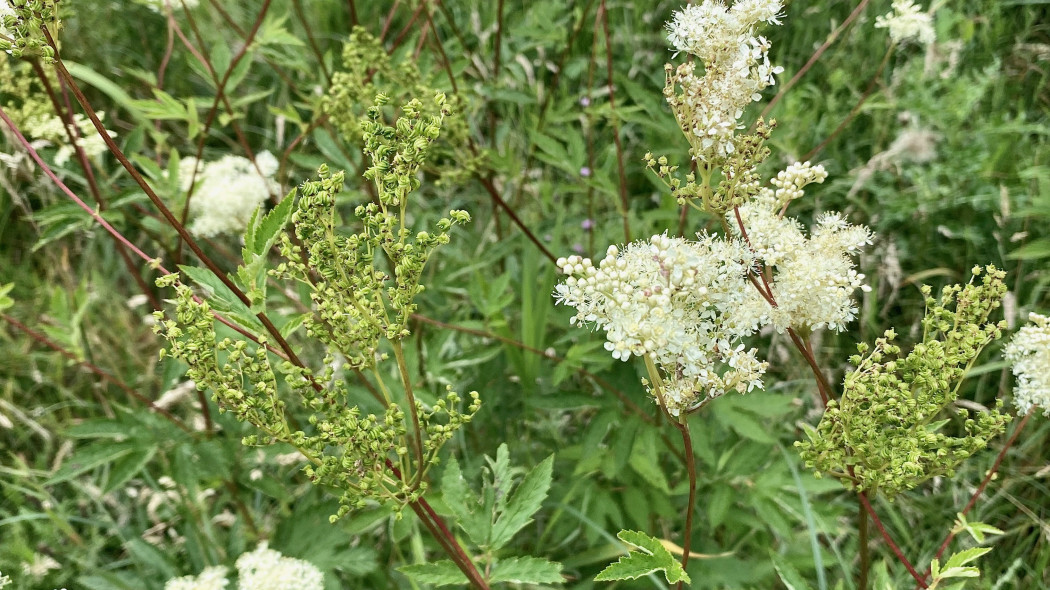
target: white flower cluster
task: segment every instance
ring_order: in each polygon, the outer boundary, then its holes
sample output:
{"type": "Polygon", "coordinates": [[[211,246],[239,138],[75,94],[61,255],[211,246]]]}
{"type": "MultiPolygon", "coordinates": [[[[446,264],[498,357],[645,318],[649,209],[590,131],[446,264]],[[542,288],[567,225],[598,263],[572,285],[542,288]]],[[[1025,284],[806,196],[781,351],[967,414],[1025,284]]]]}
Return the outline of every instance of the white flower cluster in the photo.
{"type": "MultiPolygon", "coordinates": [[[[819,215],[808,239],[804,235],[802,225],[795,219],[781,216],[779,212],[787,201],[801,196],[802,188],[810,182],[822,182],[827,175],[822,167],[795,163],[772,181],[778,190],[765,189],[751,202],[739,207],[739,213],[746,229],[748,241],[760,265],[773,269],[773,275],[767,279],[777,306],[769,310],[769,320],[780,333],[789,328],[811,331],[824,328],[841,331],[859,312],[852,295],[857,288],[868,292],[871,288],[863,284],[864,275],[855,270],[852,257],[872,241],[873,236],[866,227],[850,225],[841,214],[832,212],[819,215]]],[[[734,214],[729,214],[730,225],[739,233],[734,214]]]]}
{"type": "Polygon", "coordinates": [[[559,259],[557,264],[569,278],[555,288],[558,302],[577,308],[571,323],[591,324],[606,332],[606,347],[619,360],[648,355],[660,370],[663,380],[662,394],[667,408],[674,416],[707,398],[717,397],[731,390],[745,392],[759,386],[767,364],[756,359],[756,349],[745,350],[740,340],[755,331],[762,322],[766,307],[745,279],[753,257],[742,243],[700,234],[697,241],[660,235],[627,245],[623,251],[611,245],[597,269],[590,260],[576,256],[559,259]]]}
{"type": "MultiPolygon", "coordinates": [[[[324,590],[324,574],[310,562],[284,556],[277,551],[268,548],[268,544],[263,541],[255,551],[242,554],[236,562],[238,573],[238,590],[324,590]]],[[[199,576],[187,576],[169,580],[165,585],[164,590],[224,590],[229,583],[226,577],[228,569],[222,566],[207,567],[199,576]]]]}
{"type": "Polygon", "coordinates": [[[895,44],[913,40],[923,45],[932,44],[936,39],[930,14],[924,12],[911,0],[894,0],[891,13],[876,17],[875,28],[887,28],[891,39],[895,44]]]}
{"type": "Polygon", "coordinates": [[[1031,312],[1029,319],[1031,323],[1021,328],[1004,349],[1004,358],[1013,364],[1012,370],[1017,379],[1017,386],[1014,393],[1014,401],[1020,413],[1027,413],[1033,407],[1042,407],[1044,416],[1050,416],[1050,317],[1031,312]]]}
{"type": "MultiPolygon", "coordinates": [[[[0,571],[0,589],[2,589],[6,586],[9,585],[12,581],[10,577],[5,575],[0,571]]],[[[2,0],[0,0],[0,3],[2,3],[2,0]]]]}
{"type": "Polygon", "coordinates": [[[226,233],[238,233],[245,228],[254,210],[272,194],[276,194],[280,187],[274,178],[279,166],[277,159],[268,151],[257,154],[254,166],[248,158],[232,155],[227,155],[218,160],[204,164],[193,157],[186,157],[179,162],[180,189],[185,192],[190,189],[194,168],[197,168],[196,187],[190,199],[190,213],[194,220],[189,229],[198,236],[209,237],[226,233]]]}
{"type": "MultiPolygon", "coordinates": [[[[57,114],[30,117],[23,126],[24,133],[35,140],[59,146],[55,156],[55,164],[63,167],[75,153],[75,148],[69,144],[68,136],[64,128],[64,122],[57,114]]],[[[74,115],[73,124],[76,128],[77,142],[88,158],[92,159],[96,158],[107,151],[107,147],[103,139],[97,132],[90,120],[82,114],[78,113],[74,115]]],[[[105,112],[98,112],[98,116],[100,120],[105,117],[105,112]]],[[[110,137],[117,136],[114,132],[106,130],[110,137]]]]}
{"type": "Polygon", "coordinates": [[[164,586],[164,590],[224,590],[229,583],[226,577],[227,568],[223,566],[206,567],[198,576],[185,576],[168,580],[164,586]]]}
{"type": "Polygon", "coordinates": [[[774,75],[783,72],[783,67],[773,67],[768,60],[769,41],[763,37],[754,35],[754,27],[762,21],[777,25],[782,4],[781,0],[740,0],[729,9],[721,0],[706,0],[701,4],[688,6],[674,14],[673,20],[667,24],[669,43],[679,52],[686,52],[699,58],[704,66],[704,76],[696,76],[694,63],[681,64],[670,78],[665,94],[683,129],[695,136],[693,157],[702,160],[722,158],[735,151],[733,138],[744,109],[750,102],[759,100],[761,91],[775,82],[774,75]],[[681,94],[675,94],[674,83],[681,87],[681,94]]]}
{"type": "Polygon", "coordinates": [[[306,561],[284,556],[280,553],[267,547],[267,543],[263,542],[255,551],[241,555],[236,562],[239,575],[238,590],[324,590],[323,573],[312,564],[306,561]]]}

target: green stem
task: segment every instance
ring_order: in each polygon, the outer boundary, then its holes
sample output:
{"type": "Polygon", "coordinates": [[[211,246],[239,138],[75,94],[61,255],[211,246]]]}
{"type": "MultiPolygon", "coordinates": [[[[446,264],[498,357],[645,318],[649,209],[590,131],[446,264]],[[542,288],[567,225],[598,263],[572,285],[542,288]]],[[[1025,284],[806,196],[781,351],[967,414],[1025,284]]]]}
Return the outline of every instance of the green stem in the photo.
{"type": "Polygon", "coordinates": [[[412,425],[414,453],[417,459],[416,472],[412,477],[412,485],[418,484],[421,480],[425,461],[424,460],[421,426],[418,415],[413,389],[411,383],[411,375],[408,368],[403,349],[399,340],[391,340],[392,345],[402,380],[407,403],[409,407],[412,425]]]}
{"type": "Polygon", "coordinates": [[[862,501],[858,497],[858,547],[860,560],[857,577],[858,577],[857,586],[858,590],[867,590],[869,584],[868,578],[870,566],[870,556],[868,540],[868,515],[865,509],[862,501]]]}

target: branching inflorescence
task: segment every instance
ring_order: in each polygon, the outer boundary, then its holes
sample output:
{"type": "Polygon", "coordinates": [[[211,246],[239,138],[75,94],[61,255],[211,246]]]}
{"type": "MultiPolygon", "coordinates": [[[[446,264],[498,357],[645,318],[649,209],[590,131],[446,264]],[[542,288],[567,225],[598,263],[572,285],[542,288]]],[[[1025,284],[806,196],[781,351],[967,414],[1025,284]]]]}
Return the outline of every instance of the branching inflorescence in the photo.
{"type": "MultiPolygon", "coordinates": [[[[403,106],[402,116],[393,128],[379,122],[379,110],[386,100],[381,95],[362,123],[366,154],[374,164],[364,174],[376,187],[378,199],[354,210],[364,228],[357,234],[339,235],[336,224],[336,197],[343,189],[343,174],[320,168],[320,179],[302,184],[294,211],[280,205],[270,216],[288,210],[295,231],[276,233],[262,249],[256,243],[257,218],[249,228],[244,266],[238,272],[255,309],[265,309],[265,281],[252,281],[262,267],[260,256],[276,242],[285,261],[269,272],[273,277],[308,289],[313,308],[303,319],[307,334],[321,343],[325,352],[323,368],[316,370],[288,360],[276,362],[270,348],[274,335],[258,334],[255,344],[243,339],[217,338],[209,303],[197,299],[189,286],[177,285],[175,320],[158,313],[157,330],[168,339],[167,354],[188,363],[188,375],[200,389],[212,391],[221,409],[257,427],[262,434],[246,437],[245,444],[289,443],[310,461],[304,469],[312,480],[342,490],[340,515],[370,499],[399,506],[417,500],[426,488],[425,471],[436,461],[439,448],[481,407],[477,393],[472,391],[468,409],[461,413],[459,395],[450,390],[430,408],[414,397],[400,342],[409,334],[407,323],[415,308],[414,298],[423,290],[419,277],[435,248],[448,242],[452,225],[469,221],[467,212],[454,211],[436,224],[437,232],[413,232],[405,225],[409,196],[419,185],[418,172],[433,141],[438,137],[447,107],[441,94],[435,100],[436,115],[425,115],[418,100],[403,106]],[[381,416],[362,413],[338,369],[371,370],[378,385],[375,395],[385,409],[381,416]],[[376,364],[387,357],[391,349],[397,359],[404,395],[399,397],[384,382],[376,364]],[[309,410],[309,425],[297,426],[288,408],[293,402],[309,410]]],[[[159,282],[174,285],[174,277],[159,282]]]]}
{"type": "Polygon", "coordinates": [[[889,329],[870,351],[865,343],[858,346],[860,353],[850,360],[858,367],[846,376],[842,399],[830,402],[817,429],[807,428],[808,441],[796,443],[805,462],[819,473],[832,474],[860,490],[872,493],[877,491],[890,498],[938,475],[951,475],[962,461],[985,446],[990,439],[1003,431],[1010,417],[998,411],[1003,402],[987,412],[970,412],[962,407],[954,410],[962,422],[963,437],[946,434],[950,420],[940,419],[944,411],[952,409],[962,380],[984,347],[1001,336],[1003,323],[989,320],[1005,294],[1004,273],[992,266],[973,269],[974,280],[970,284],[945,286],[938,301],[929,286],[922,287],[928,309],[922,322],[923,336],[907,356],[900,357],[901,348],[893,343],[897,335],[889,329]]]}

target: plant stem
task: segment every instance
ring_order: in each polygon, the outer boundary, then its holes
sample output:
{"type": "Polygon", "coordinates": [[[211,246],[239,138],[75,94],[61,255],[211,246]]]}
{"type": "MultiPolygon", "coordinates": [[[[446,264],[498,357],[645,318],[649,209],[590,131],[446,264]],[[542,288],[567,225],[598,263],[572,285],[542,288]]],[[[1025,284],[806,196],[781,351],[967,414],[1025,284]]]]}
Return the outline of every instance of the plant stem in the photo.
{"type": "Polygon", "coordinates": [[[886,530],[881,521],[877,516],[867,496],[866,492],[860,492],[858,496],[863,507],[872,517],[872,520],[890,549],[907,570],[918,583],[919,587],[923,589],[928,587],[924,580],[924,576],[917,572],[911,564],[886,530]]]}
{"type": "MultiPolygon", "coordinates": [[[[681,433],[685,452],[689,486],[688,501],[682,546],[684,551],[680,562],[684,571],[687,567],[691,551],[691,541],[696,500],[697,486],[697,476],[693,451],[687,416],[683,413],[675,425],[681,433]]],[[[679,581],[676,589],[680,590],[684,589],[684,581],[679,581]]]]}
{"type": "Polygon", "coordinates": [[[425,465],[421,427],[411,381],[411,377],[400,340],[391,340],[398,366],[406,399],[410,412],[413,435],[412,443],[417,462],[415,474],[410,476],[413,480],[412,485],[416,485],[421,481],[425,465]]]}
{"type": "MultiPolygon", "coordinates": [[[[1022,419],[1015,430],[1004,444],[992,465],[960,514],[965,515],[974,507],[978,498],[984,491],[999,468],[1007,452],[1013,445],[1019,435],[1037,408],[1032,407],[1022,419]]],[[[953,527],[940,546],[934,558],[940,559],[957,533],[953,527]]],[[[932,570],[928,567],[923,576],[923,581],[929,576],[932,570]]],[[[917,585],[917,589],[923,586],[917,585]]]]}

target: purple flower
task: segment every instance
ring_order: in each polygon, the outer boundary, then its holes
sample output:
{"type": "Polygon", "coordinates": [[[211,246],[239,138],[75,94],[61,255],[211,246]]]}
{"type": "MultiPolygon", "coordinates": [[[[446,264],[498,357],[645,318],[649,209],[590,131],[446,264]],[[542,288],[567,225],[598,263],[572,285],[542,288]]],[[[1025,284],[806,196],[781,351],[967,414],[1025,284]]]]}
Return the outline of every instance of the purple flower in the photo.
{"type": "Polygon", "coordinates": [[[591,173],[591,169],[589,167],[583,166],[585,167],[581,167],[579,172],[581,176],[585,178],[590,177],[591,173]]]}
{"type": "Polygon", "coordinates": [[[589,97],[585,96],[584,96],[579,99],[579,104],[584,107],[589,107],[591,102],[589,97]]]}
{"type": "Polygon", "coordinates": [[[584,249],[582,245],[583,244],[576,243],[572,245],[572,249],[575,253],[583,255],[582,254],[584,253],[584,249]]]}
{"type": "Polygon", "coordinates": [[[581,228],[586,231],[590,231],[594,226],[594,221],[588,218],[581,222],[581,228]]]}

